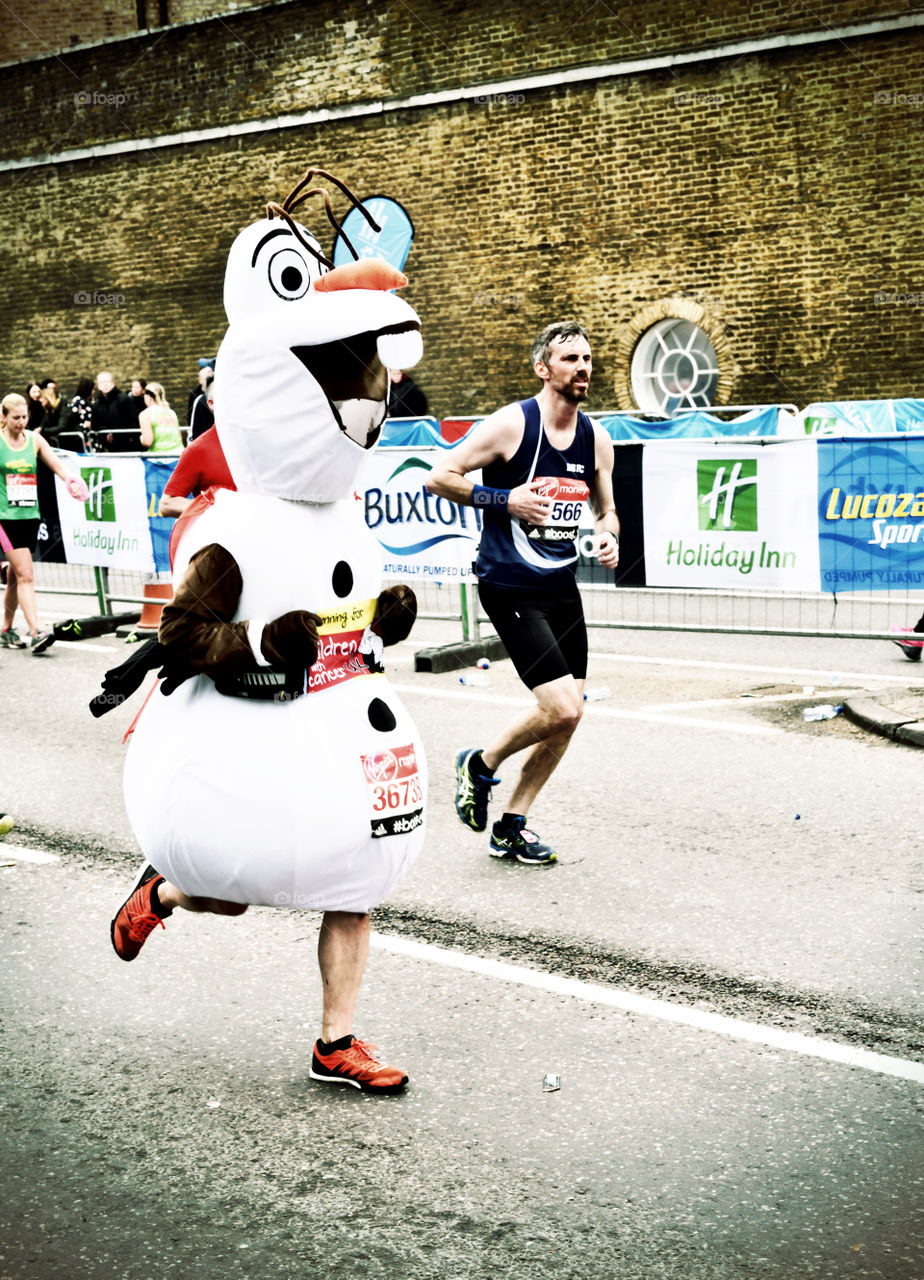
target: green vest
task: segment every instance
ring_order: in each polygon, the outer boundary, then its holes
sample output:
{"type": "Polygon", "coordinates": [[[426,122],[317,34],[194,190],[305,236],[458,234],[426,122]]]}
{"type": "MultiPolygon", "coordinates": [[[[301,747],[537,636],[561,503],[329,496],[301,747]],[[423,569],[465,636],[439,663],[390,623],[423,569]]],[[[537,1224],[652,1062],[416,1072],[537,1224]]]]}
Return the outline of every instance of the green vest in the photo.
{"type": "Polygon", "coordinates": [[[173,452],[182,450],[183,446],[182,437],[178,426],[171,424],[161,424],[152,419],[151,425],[153,437],[148,453],[163,452],[173,452]]]}
{"type": "Polygon", "coordinates": [[[39,518],[37,478],[37,450],[34,432],[26,431],[26,447],[20,450],[12,449],[4,432],[0,431],[0,523],[9,520],[39,518]]]}

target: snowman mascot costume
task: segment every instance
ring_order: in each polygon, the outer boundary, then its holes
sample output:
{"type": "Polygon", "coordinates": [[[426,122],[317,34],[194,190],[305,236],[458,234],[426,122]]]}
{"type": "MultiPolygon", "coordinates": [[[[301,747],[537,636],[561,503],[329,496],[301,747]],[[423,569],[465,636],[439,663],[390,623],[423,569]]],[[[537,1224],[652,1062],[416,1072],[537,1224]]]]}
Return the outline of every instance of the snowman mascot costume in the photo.
{"type": "Polygon", "coordinates": [[[381,590],[381,551],[365,524],[356,488],[362,462],[378,438],[386,407],[389,369],[412,367],[422,355],[419,319],[393,290],[407,279],[377,258],[330,269],[311,233],[284,213],[250,225],[235,240],[228,259],[223,297],[229,325],[216,360],[216,420],[236,491],[211,489],[192,504],[173,530],[174,600],[164,611],[159,636],[165,667],[131,732],[124,782],[127,811],[146,863],[112,923],[112,943],[121,959],[131,960],[174,907],[238,915],[250,904],[324,911],[318,946],[324,996],[322,1035],[313,1050],[310,1076],[378,1093],[397,1092],[408,1082],[406,1072],[378,1061],[371,1046],[352,1036],[352,1020],[369,946],[370,914],[416,857],[423,843],[426,765],[416,728],[383,673],[383,647],[406,638],[417,612],[412,590],[402,586],[381,590]]]}

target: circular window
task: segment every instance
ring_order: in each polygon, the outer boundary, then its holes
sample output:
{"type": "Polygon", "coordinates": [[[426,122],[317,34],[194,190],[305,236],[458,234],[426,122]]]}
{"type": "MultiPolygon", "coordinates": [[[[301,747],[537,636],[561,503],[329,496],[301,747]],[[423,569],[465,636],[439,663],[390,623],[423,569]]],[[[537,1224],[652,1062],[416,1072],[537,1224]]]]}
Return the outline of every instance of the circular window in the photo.
{"type": "Polygon", "coordinates": [[[705,332],[690,320],[669,318],[659,322],[642,334],[633,352],[631,364],[631,383],[634,399],[640,409],[669,416],[679,409],[707,408],[712,404],[719,381],[718,361],[714,346],[705,332]]]}

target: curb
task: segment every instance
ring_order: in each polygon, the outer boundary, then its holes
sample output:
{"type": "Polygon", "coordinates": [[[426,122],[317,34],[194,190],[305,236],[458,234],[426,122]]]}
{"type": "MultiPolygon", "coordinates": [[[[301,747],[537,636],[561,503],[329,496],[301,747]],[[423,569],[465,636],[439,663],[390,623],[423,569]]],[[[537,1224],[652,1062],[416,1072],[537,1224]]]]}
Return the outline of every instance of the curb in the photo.
{"type": "Polygon", "coordinates": [[[437,673],[456,670],[476,665],[479,658],[485,657],[492,661],[502,660],[507,657],[506,650],[498,637],[492,636],[479,641],[459,642],[421,650],[416,653],[414,671],[437,673]]]}
{"type": "Polygon", "coordinates": [[[918,747],[924,747],[924,723],[917,713],[893,711],[873,698],[862,698],[846,699],[843,705],[844,714],[852,722],[865,729],[899,742],[918,747]]]}

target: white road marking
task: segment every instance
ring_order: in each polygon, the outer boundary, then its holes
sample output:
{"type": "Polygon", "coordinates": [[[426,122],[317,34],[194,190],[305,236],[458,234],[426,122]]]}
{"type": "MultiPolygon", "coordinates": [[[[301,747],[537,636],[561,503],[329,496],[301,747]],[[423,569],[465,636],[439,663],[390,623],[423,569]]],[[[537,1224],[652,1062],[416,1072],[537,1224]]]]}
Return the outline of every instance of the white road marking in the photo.
{"type": "Polygon", "coordinates": [[[21,847],[4,842],[0,842],[0,856],[10,856],[17,862],[25,862],[37,864],[47,864],[54,863],[60,860],[59,856],[43,851],[21,847]]]}
{"type": "MultiPolygon", "coordinates": [[[[742,734],[750,736],[771,736],[783,733],[781,728],[748,722],[718,721],[683,715],[675,715],[643,711],[633,711],[602,706],[598,703],[585,705],[585,715],[689,728],[712,730],[733,734],[742,734]]],[[[489,705],[504,705],[520,707],[535,706],[533,699],[490,693],[476,687],[442,688],[404,685],[392,682],[391,687],[403,694],[480,702],[489,705]]]]}
{"type": "Polygon", "coordinates": [[[830,668],[777,667],[764,664],[747,664],[718,661],[674,658],[662,658],[602,652],[589,653],[591,659],[646,665],[718,670],[726,672],[735,671],[793,677],[798,677],[802,681],[805,676],[813,677],[816,682],[830,682],[833,674],[850,683],[864,685],[871,681],[893,685],[924,686],[924,678],[894,674],[890,675],[834,670],[830,668]]]}
{"type": "Polygon", "coordinates": [[[778,695],[740,695],[728,698],[704,699],[678,703],[660,704],[646,704],[644,710],[654,712],[672,711],[687,707],[696,708],[730,706],[744,707],[759,704],[775,704],[796,701],[835,701],[864,692],[860,689],[843,688],[839,686],[831,689],[813,689],[810,694],[803,691],[778,695]]]}
{"type": "Polygon", "coordinates": [[[56,648],[73,649],[79,649],[84,651],[100,653],[114,653],[119,652],[117,648],[113,646],[98,645],[91,642],[78,640],[76,641],[58,640],[54,643],[56,648]]]}
{"type": "Polygon", "coordinates": [[[372,944],[380,950],[524,986],[690,1027],[788,1052],[872,1071],[924,1084],[924,1065],[914,1062],[704,1011],[695,1008],[641,996],[628,991],[582,982],[487,958],[449,950],[392,935],[384,935],[373,931],[372,944]]]}

